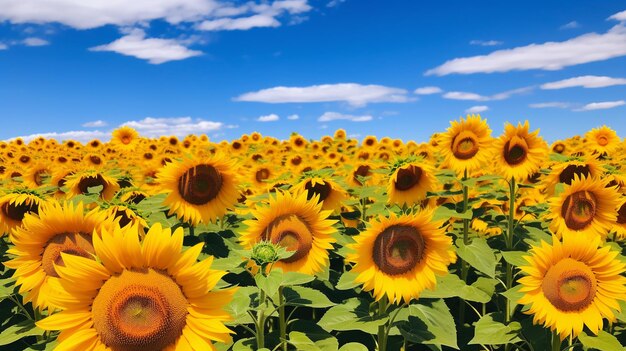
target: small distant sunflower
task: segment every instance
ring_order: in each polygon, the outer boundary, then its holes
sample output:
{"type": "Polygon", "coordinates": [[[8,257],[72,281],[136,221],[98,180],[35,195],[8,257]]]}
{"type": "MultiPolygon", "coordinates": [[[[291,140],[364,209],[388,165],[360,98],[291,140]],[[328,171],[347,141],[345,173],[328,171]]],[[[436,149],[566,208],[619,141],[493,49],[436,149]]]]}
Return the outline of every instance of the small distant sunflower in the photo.
{"type": "Polygon", "coordinates": [[[603,174],[604,170],[600,163],[593,158],[588,157],[583,159],[571,159],[567,161],[551,165],[549,168],[551,169],[550,173],[543,178],[543,185],[547,194],[550,196],[554,194],[555,188],[558,183],[570,185],[576,176],[579,177],[586,176],[584,177],[598,178],[603,174]]]}
{"type": "Polygon", "coordinates": [[[614,188],[608,188],[603,180],[584,177],[580,178],[576,175],[570,186],[566,186],[564,191],[560,195],[549,200],[550,209],[545,218],[550,222],[550,229],[560,237],[565,233],[577,233],[590,238],[599,234],[603,239],[611,228],[611,224],[616,221],[616,209],[619,203],[619,195],[614,188]]]}
{"type": "Polygon", "coordinates": [[[364,290],[368,291],[372,290],[376,300],[380,300],[385,294],[392,303],[403,301],[408,303],[412,298],[418,298],[422,291],[426,289],[436,289],[436,275],[444,275],[448,273],[448,265],[456,261],[456,256],[452,247],[452,240],[439,227],[438,223],[432,222],[432,211],[423,211],[415,214],[403,215],[399,217],[392,213],[390,217],[379,217],[378,221],[372,221],[367,229],[354,237],[357,242],[348,246],[355,252],[347,255],[346,260],[356,264],[351,270],[357,274],[356,282],[363,284],[364,290]]]}
{"type": "Polygon", "coordinates": [[[239,197],[239,193],[235,179],[233,163],[226,160],[223,156],[217,154],[203,157],[187,157],[177,162],[169,163],[159,171],[158,177],[162,190],[168,194],[165,203],[170,209],[169,214],[175,213],[180,218],[195,225],[201,222],[208,223],[224,215],[228,209],[236,204],[239,197]]]}
{"type": "Polygon", "coordinates": [[[21,226],[24,217],[27,213],[38,214],[40,207],[44,204],[44,200],[34,193],[24,192],[19,191],[17,192],[11,192],[0,197],[0,236],[10,233],[15,228],[21,226]]]}
{"type": "Polygon", "coordinates": [[[58,288],[52,300],[63,310],[37,322],[37,326],[46,330],[60,330],[58,350],[216,350],[213,341],[229,343],[231,331],[223,323],[233,318],[223,309],[231,300],[236,289],[214,290],[217,283],[228,272],[211,269],[212,257],[196,263],[203,244],[198,244],[182,253],[183,231],[180,227],[172,234],[170,229],[163,229],[158,222],[151,227],[141,244],[134,228],[115,229],[111,232],[103,230],[101,239],[95,235],[93,245],[99,261],[63,254],[64,266],[56,266],[60,277],[55,283],[58,288]]]}
{"type": "Polygon", "coordinates": [[[548,149],[547,145],[543,139],[538,136],[539,130],[533,132],[529,132],[529,124],[527,120],[523,125],[519,122],[517,128],[508,122],[505,126],[505,130],[503,135],[495,141],[493,147],[496,164],[496,171],[504,176],[505,179],[509,180],[513,178],[520,181],[537,172],[546,158],[548,149]]]}
{"type": "Polygon", "coordinates": [[[585,324],[595,335],[603,327],[603,317],[611,321],[615,320],[614,310],[620,310],[618,300],[626,300],[626,278],[620,275],[626,270],[626,265],[615,258],[619,253],[611,250],[609,246],[599,247],[602,239],[598,236],[590,238],[565,232],[562,243],[554,236],[552,246],[543,241],[540,246],[536,246],[531,249],[531,256],[524,257],[530,265],[519,267],[526,276],[518,280],[521,287],[520,292],[525,294],[518,302],[525,305],[530,305],[527,314],[532,314],[535,325],[540,323],[558,333],[562,340],[569,336],[577,337],[582,331],[585,324]]]}
{"type": "Polygon", "coordinates": [[[137,143],[138,145],[139,134],[134,128],[127,126],[123,126],[113,131],[112,134],[111,144],[118,148],[125,150],[130,150],[136,147],[137,143]]]}
{"type": "Polygon", "coordinates": [[[612,232],[614,232],[620,240],[626,239],[626,198],[621,198],[619,204],[617,208],[617,217],[615,221],[612,226],[612,232]]]}
{"type": "Polygon", "coordinates": [[[346,178],[349,184],[355,187],[359,187],[365,185],[371,185],[378,184],[379,175],[371,171],[377,168],[373,163],[369,162],[359,162],[350,166],[352,169],[346,178]],[[368,179],[363,182],[361,177],[367,177],[368,179]]]}
{"type": "Polygon", "coordinates": [[[107,217],[118,221],[119,226],[123,228],[129,225],[132,226],[137,226],[140,230],[148,227],[148,223],[134,211],[130,208],[123,205],[115,205],[106,209],[107,217]]]}
{"type": "Polygon", "coordinates": [[[607,154],[612,154],[619,146],[621,141],[614,130],[606,126],[603,126],[599,128],[595,128],[591,130],[585,134],[586,143],[586,147],[591,149],[595,153],[602,155],[607,154]]]}
{"type": "Polygon", "coordinates": [[[452,121],[450,126],[444,134],[440,135],[439,139],[438,147],[442,155],[445,159],[445,164],[457,172],[461,174],[466,171],[469,173],[480,168],[482,164],[487,163],[491,152],[490,146],[491,140],[491,130],[486,121],[481,119],[480,115],[468,115],[466,119],[460,118],[460,121],[452,121]]]}
{"type": "Polygon", "coordinates": [[[296,271],[308,274],[314,274],[323,270],[329,263],[328,250],[333,249],[334,239],[332,235],[337,231],[333,226],[337,221],[328,219],[331,212],[322,210],[322,205],[318,203],[316,194],[312,199],[308,199],[306,192],[295,196],[288,192],[278,191],[275,196],[270,196],[268,206],[264,207],[257,206],[252,212],[255,219],[243,221],[249,227],[242,235],[240,241],[245,248],[250,249],[258,242],[265,240],[284,246],[287,250],[296,252],[291,256],[274,264],[286,271],[296,271]]]}
{"type": "Polygon", "coordinates": [[[269,188],[273,187],[272,179],[276,178],[277,175],[275,169],[269,163],[265,163],[254,166],[250,169],[248,178],[245,180],[252,184],[253,191],[256,193],[263,193],[269,188]]]}
{"type": "Polygon", "coordinates": [[[49,166],[45,163],[41,161],[37,161],[32,163],[26,170],[25,174],[23,175],[23,179],[24,185],[31,189],[36,189],[44,184],[44,181],[49,180],[48,178],[51,176],[52,172],[49,166]]]}
{"type": "Polygon", "coordinates": [[[95,209],[84,215],[83,204],[74,205],[70,202],[61,204],[55,201],[48,203],[39,210],[38,216],[29,214],[25,215],[21,226],[16,228],[10,235],[10,239],[15,246],[7,252],[18,257],[4,263],[7,267],[16,269],[12,277],[17,278],[16,285],[20,286],[19,293],[26,293],[25,302],[31,301],[35,307],[42,309],[56,306],[50,303],[50,296],[52,288],[49,283],[51,277],[58,277],[57,267],[64,265],[64,258],[60,254],[75,255],[93,259],[94,250],[92,240],[93,232],[101,227],[106,217],[105,213],[95,209]]]}
{"type": "Polygon", "coordinates": [[[565,143],[561,141],[557,141],[553,143],[551,148],[552,152],[560,154],[564,154],[567,149],[567,147],[565,143]]]}
{"type": "Polygon", "coordinates": [[[341,204],[347,197],[345,190],[337,183],[327,178],[323,178],[316,176],[305,176],[304,179],[293,188],[295,193],[305,193],[308,200],[315,198],[322,204],[322,209],[334,211],[341,209],[341,204]]]}
{"type": "Polygon", "coordinates": [[[433,191],[437,186],[437,181],[434,175],[434,170],[428,164],[414,163],[410,163],[399,167],[395,170],[389,179],[387,187],[388,198],[388,203],[392,204],[405,205],[411,206],[424,200],[428,191],[433,191]]]}
{"type": "Polygon", "coordinates": [[[65,187],[66,185],[68,188],[68,197],[71,198],[71,197],[83,194],[89,194],[89,188],[103,186],[99,193],[101,199],[108,201],[112,199],[120,187],[116,179],[106,174],[104,170],[100,171],[92,169],[85,169],[87,170],[78,171],[66,177],[65,187]]]}

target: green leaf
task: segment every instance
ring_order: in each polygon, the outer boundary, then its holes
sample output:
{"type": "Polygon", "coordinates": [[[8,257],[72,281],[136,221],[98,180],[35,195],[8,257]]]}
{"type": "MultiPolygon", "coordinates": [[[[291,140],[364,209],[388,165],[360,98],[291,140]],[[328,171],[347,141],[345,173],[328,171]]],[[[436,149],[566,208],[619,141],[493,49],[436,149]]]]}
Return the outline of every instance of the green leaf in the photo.
{"type": "Polygon", "coordinates": [[[289,334],[289,343],[293,344],[297,350],[309,351],[307,350],[316,351],[337,351],[339,347],[339,343],[337,339],[314,322],[305,320],[296,320],[292,326],[292,330],[289,334]]]}
{"type": "Polygon", "coordinates": [[[474,268],[492,278],[495,278],[495,271],[497,263],[497,260],[493,249],[491,249],[484,238],[473,238],[471,243],[469,245],[465,245],[462,239],[457,239],[456,243],[457,245],[457,254],[474,268]]]}
{"type": "Polygon", "coordinates": [[[36,327],[32,321],[25,321],[18,324],[10,326],[4,330],[2,332],[0,336],[0,346],[10,344],[25,337],[39,335],[43,335],[44,331],[40,328],[36,327]]]}
{"type": "Polygon", "coordinates": [[[336,289],[341,290],[348,290],[352,289],[361,285],[361,284],[356,282],[355,279],[359,275],[351,271],[347,271],[349,272],[344,272],[339,279],[339,280],[336,286],[336,289]]]}
{"type": "Polygon", "coordinates": [[[475,335],[467,344],[479,344],[490,345],[514,343],[522,340],[518,336],[521,329],[521,326],[519,322],[511,322],[508,326],[494,319],[494,315],[498,320],[501,314],[495,313],[490,313],[485,315],[478,321],[474,323],[475,331],[475,335]]]}
{"type": "Polygon", "coordinates": [[[336,305],[326,297],[326,295],[319,291],[311,288],[299,286],[293,286],[283,288],[283,296],[286,305],[297,306],[303,306],[317,308],[324,308],[336,305]]]}
{"type": "Polygon", "coordinates": [[[520,266],[524,266],[528,265],[528,262],[522,257],[525,256],[529,256],[528,252],[520,251],[502,251],[499,253],[501,253],[506,262],[518,267],[520,266]]]}
{"type": "Polygon", "coordinates": [[[616,337],[604,331],[600,330],[597,336],[590,335],[585,332],[581,333],[578,337],[580,342],[582,343],[585,348],[591,349],[595,349],[601,351],[611,351],[624,350],[625,348],[619,342],[616,337]]]}
{"type": "Polygon", "coordinates": [[[281,269],[274,269],[266,276],[262,274],[257,274],[254,278],[257,286],[266,293],[267,296],[273,296],[277,293],[280,286],[283,280],[283,273],[281,269]]]}
{"type": "Polygon", "coordinates": [[[315,276],[307,274],[296,272],[288,272],[283,275],[282,279],[281,286],[287,286],[300,285],[305,284],[315,279],[315,276]]]}
{"type": "Polygon", "coordinates": [[[365,345],[358,343],[354,342],[350,342],[350,343],[345,344],[337,351],[368,351],[368,349],[365,345]]]}
{"type": "Polygon", "coordinates": [[[447,274],[447,275],[437,277],[437,285],[435,291],[426,290],[421,293],[420,298],[444,298],[459,297],[469,301],[473,301],[477,302],[486,303],[490,301],[493,294],[493,289],[489,289],[488,285],[494,288],[497,281],[481,277],[472,285],[466,285],[456,274],[447,274]]]}
{"type": "Polygon", "coordinates": [[[377,334],[379,326],[384,324],[388,321],[388,316],[375,316],[370,314],[369,306],[369,302],[363,299],[355,298],[351,298],[342,304],[333,307],[328,310],[321,319],[318,324],[327,331],[346,331],[357,330],[372,334],[377,334]]]}
{"type": "Polygon", "coordinates": [[[552,238],[550,234],[540,229],[530,226],[525,226],[524,228],[528,233],[534,243],[539,243],[542,241],[544,241],[551,245],[552,241],[552,238]]]}
{"type": "Polygon", "coordinates": [[[99,186],[90,187],[89,186],[87,190],[88,194],[100,194],[104,187],[103,185],[97,185],[99,186]]]}
{"type": "Polygon", "coordinates": [[[512,288],[504,292],[500,293],[500,294],[504,296],[513,303],[512,307],[513,307],[519,304],[518,301],[524,296],[524,292],[520,292],[521,286],[522,285],[517,285],[512,288]]]}
{"type": "Polygon", "coordinates": [[[230,303],[226,306],[226,310],[233,316],[234,320],[228,323],[232,325],[241,324],[249,324],[254,322],[251,317],[247,312],[251,307],[252,302],[258,295],[258,289],[255,287],[239,287],[238,291],[234,294],[233,298],[230,303]]]}
{"type": "Polygon", "coordinates": [[[14,292],[14,280],[9,278],[5,278],[7,279],[0,279],[0,301],[2,301],[13,294],[14,292]]]}
{"type": "Polygon", "coordinates": [[[470,209],[462,213],[458,213],[455,209],[451,209],[445,206],[439,206],[435,211],[433,215],[433,221],[448,220],[451,218],[472,219],[473,213],[470,209]]]}
{"type": "Polygon", "coordinates": [[[432,302],[412,304],[408,308],[408,319],[397,323],[400,332],[408,341],[425,344],[442,346],[446,346],[458,349],[455,321],[451,314],[449,309],[443,300],[439,299],[432,302]]]}
{"type": "Polygon", "coordinates": [[[241,339],[236,342],[235,343],[232,348],[233,351],[257,351],[257,345],[256,340],[254,337],[250,338],[241,339]]]}

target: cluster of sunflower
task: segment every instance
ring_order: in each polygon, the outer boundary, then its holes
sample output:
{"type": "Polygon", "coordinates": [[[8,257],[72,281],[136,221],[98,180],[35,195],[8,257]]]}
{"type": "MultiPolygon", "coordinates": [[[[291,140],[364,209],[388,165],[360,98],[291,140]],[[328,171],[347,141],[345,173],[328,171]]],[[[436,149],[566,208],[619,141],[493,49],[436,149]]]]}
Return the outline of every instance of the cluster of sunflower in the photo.
{"type": "MultiPolygon", "coordinates": [[[[144,138],[128,126],[115,130],[110,141],[77,142],[38,138],[27,143],[20,139],[0,143],[0,232],[2,236],[2,283],[20,312],[46,332],[44,343],[56,338],[56,350],[226,350],[249,334],[256,334],[254,349],[264,348],[264,318],[254,319],[256,330],[239,325],[234,307],[239,287],[260,282],[242,278],[236,266],[255,277],[268,278],[271,271],[316,276],[327,291],[336,291],[337,280],[351,280],[352,298],[367,296],[378,305],[369,311],[378,324],[375,342],[362,347],[410,349],[410,343],[457,347],[457,341],[447,343],[411,333],[411,308],[425,299],[443,298],[460,313],[456,321],[459,335],[474,322],[476,336],[464,343],[521,348],[534,345],[514,325],[525,313],[552,332],[551,350],[560,350],[565,339],[573,340],[615,330],[626,295],[626,259],[620,253],[626,234],[626,182],[623,153],[626,144],[607,126],[549,145],[528,124],[506,125],[503,135],[493,139],[487,121],[474,114],[452,122],[447,131],[434,134],[426,144],[369,136],[359,142],[340,130],[319,140],[308,140],[295,133],[286,141],[254,133],[229,142],[214,143],[206,136],[144,138]],[[232,268],[212,269],[214,249],[192,239],[201,233],[217,235],[225,241],[232,268]],[[266,265],[244,254],[269,243],[289,252],[266,265]],[[478,329],[487,319],[509,337],[505,342],[480,339],[478,329]],[[489,295],[487,300],[468,298],[467,290],[489,295]],[[499,322],[492,319],[495,310],[504,316],[499,322]],[[478,316],[466,316],[465,308],[472,308],[478,316]],[[481,301],[483,313],[474,307],[481,301]]],[[[277,348],[300,347],[286,331],[284,304],[277,304],[274,312],[281,314],[277,348]]],[[[325,333],[344,331],[324,324],[325,333]]],[[[350,300],[344,296],[331,302],[338,305],[350,300]]],[[[418,314],[428,329],[433,321],[418,314]]]]}

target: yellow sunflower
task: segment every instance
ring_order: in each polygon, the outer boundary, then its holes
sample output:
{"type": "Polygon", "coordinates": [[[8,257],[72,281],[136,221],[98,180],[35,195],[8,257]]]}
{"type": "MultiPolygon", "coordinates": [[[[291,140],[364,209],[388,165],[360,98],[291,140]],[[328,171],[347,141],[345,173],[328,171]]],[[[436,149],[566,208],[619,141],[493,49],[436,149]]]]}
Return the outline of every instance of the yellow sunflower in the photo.
{"type": "Polygon", "coordinates": [[[504,176],[508,180],[514,178],[519,181],[523,180],[535,173],[539,170],[547,156],[548,152],[548,148],[546,143],[542,138],[538,136],[539,130],[533,132],[529,132],[529,125],[527,120],[523,125],[520,122],[516,127],[506,122],[504,134],[494,142],[493,147],[496,165],[496,171],[504,176]]]}
{"type": "Polygon", "coordinates": [[[15,228],[21,226],[24,217],[27,213],[38,214],[40,208],[44,203],[43,199],[33,193],[18,191],[11,192],[0,197],[0,236],[10,233],[15,228]]]}
{"type": "Polygon", "coordinates": [[[315,176],[305,176],[303,180],[292,188],[296,194],[305,193],[308,200],[315,198],[322,204],[322,209],[334,211],[340,209],[342,203],[347,197],[345,190],[338,184],[332,180],[315,176]]]}
{"type": "Polygon", "coordinates": [[[469,173],[480,168],[482,164],[486,164],[491,153],[490,145],[491,141],[491,130],[486,121],[481,119],[480,115],[468,115],[466,119],[460,118],[460,121],[452,121],[450,126],[445,133],[439,136],[438,141],[438,147],[443,157],[446,165],[460,174],[466,171],[469,173]]]}
{"type": "Polygon", "coordinates": [[[199,157],[187,157],[180,161],[169,163],[160,170],[157,177],[161,185],[162,191],[168,194],[165,203],[170,209],[169,214],[175,213],[180,218],[195,225],[201,222],[208,223],[224,215],[228,209],[236,204],[239,197],[239,193],[235,179],[233,163],[226,160],[223,156],[216,154],[211,156],[199,157]]]}
{"type": "Polygon", "coordinates": [[[123,126],[113,131],[112,134],[111,144],[120,149],[125,150],[131,150],[135,148],[138,143],[139,138],[139,134],[134,128],[127,126],[123,126]]]}
{"type": "Polygon", "coordinates": [[[64,258],[61,253],[93,259],[94,251],[92,241],[94,230],[98,230],[104,222],[106,214],[96,209],[84,214],[82,203],[75,206],[72,202],[62,203],[51,201],[41,208],[38,215],[25,214],[22,225],[11,232],[10,239],[15,246],[7,252],[18,257],[4,263],[7,267],[16,269],[12,277],[17,278],[16,285],[20,286],[19,293],[26,293],[25,302],[31,301],[35,307],[42,309],[56,306],[50,302],[50,294],[52,289],[49,283],[51,277],[58,277],[57,267],[64,265],[64,258]]]}
{"type": "Polygon", "coordinates": [[[595,335],[603,327],[603,317],[613,322],[615,318],[613,310],[620,310],[618,300],[626,300],[626,278],[620,275],[626,270],[626,265],[616,258],[619,253],[611,250],[608,246],[598,248],[601,243],[600,236],[590,238],[565,232],[562,243],[554,235],[552,246],[543,241],[540,246],[536,246],[531,249],[531,256],[524,257],[530,265],[519,267],[526,275],[518,280],[521,286],[520,292],[525,294],[518,302],[525,305],[530,305],[527,314],[532,314],[535,325],[540,323],[558,333],[562,340],[569,336],[577,337],[586,325],[595,335]]]}
{"type": "Polygon", "coordinates": [[[404,215],[399,217],[392,213],[390,217],[379,217],[378,221],[372,221],[367,229],[355,237],[356,243],[348,245],[354,252],[346,256],[346,260],[355,264],[351,270],[357,274],[356,282],[361,283],[366,291],[373,290],[376,301],[386,295],[391,303],[403,301],[408,303],[412,298],[418,298],[422,291],[426,289],[433,290],[436,286],[436,276],[448,274],[448,265],[456,261],[456,256],[452,247],[452,240],[444,232],[436,222],[432,222],[432,211],[423,211],[414,214],[404,215]]]}
{"type": "Polygon", "coordinates": [[[120,188],[120,187],[116,179],[106,174],[104,170],[102,171],[91,169],[86,169],[81,171],[78,171],[66,177],[65,186],[69,189],[67,194],[69,198],[83,194],[88,194],[90,188],[102,186],[99,194],[102,199],[109,202],[120,188]]]}
{"type": "Polygon", "coordinates": [[[590,238],[599,235],[604,239],[617,217],[616,209],[619,203],[619,195],[615,188],[606,187],[606,182],[599,179],[588,178],[584,176],[579,178],[576,174],[570,186],[566,186],[564,191],[557,197],[553,197],[549,201],[550,210],[546,215],[551,230],[560,237],[565,233],[577,233],[590,238]]]}
{"type": "Polygon", "coordinates": [[[556,185],[559,183],[570,185],[576,176],[580,177],[584,176],[594,178],[598,178],[603,174],[604,170],[601,164],[593,158],[588,157],[581,160],[579,159],[571,159],[567,161],[551,165],[550,167],[551,171],[543,180],[543,186],[547,195],[552,196],[554,193],[556,185]]]}
{"type": "Polygon", "coordinates": [[[197,263],[197,258],[203,248],[201,243],[181,253],[184,232],[180,227],[172,234],[170,229],[163,229],[159,223],[151,227],[141,244],[134,228],[116,229],[110,232],[103,229],[101,239],[95,235],[93,245],[99,261],[63,254],[64,266],[56,266],[60,277],[54,285],[58,287],[52,301],[63,310],[37,322],[38,327],[48,330],[60,330],[58,350],[216,350],[213,341],[230,342],[230,331],[223,323],[233,318],[223,309],[231,300],[236,289],[214,290],[217,283],[228,272],[211,269],[212,256],[197,263]]]}
{"type": "Polygon", "coordinates": [[[314,274],[323,270],[329,264],[328,251],[333,249],[334,239],[332,235],[337,231],[333,226],[337,221],[328,219],[331,212],[322,210],[322,206],[317,200],[317,195],[309,199],[306,192],[296,195],[286,192],[278,191],[275,196],[270,196],[268,206],[264,207],[257,206],[252,212],[255,219],[243,221],[249,227],[241,236],[240,241],[245,248],[250,249],[259,241],[266,240],[283,246],[288,250],[296,252],[291,256],[278,262],[274,265],[281,268],[285,271],[296,271],[308,274],[314,274]]]}
{"type": "Polygon", "coordinates": [[[402,206],[406,204],[410,206],[418,203],[426,199],[426,195],[428,191],[433,191],[437,186],[437,180],[434,175],[434,170],[429,165],[421,163],[409,163],[397,168],[389,178],[387,187],[388,203],[402,206]]]}
{"type": "Polygon", "coordinates": [[[595,153],[602,155],[607,154],[612,154],[619,146],[621,141],[614,130],[606,126],[603,126],[599,128],[595,128],[589,131],[585,135],[586,143],[586,147],[591,149],[595,153]]]}
{"type": "Polygon", "coordinates": [[[551,147],[552,152],[560,154],[566,153],[565,152],[567,148],[565,143],[561,141],[557,141],[553,143],[551,147]]]}
{"type": "Polygon", "coordinates": [[[619,239],[622,240],[626,239],[626,197],[622,197],[617,208],[617,217],[615,222],[613,223],[611,231],[614,232],[619,239]]]}

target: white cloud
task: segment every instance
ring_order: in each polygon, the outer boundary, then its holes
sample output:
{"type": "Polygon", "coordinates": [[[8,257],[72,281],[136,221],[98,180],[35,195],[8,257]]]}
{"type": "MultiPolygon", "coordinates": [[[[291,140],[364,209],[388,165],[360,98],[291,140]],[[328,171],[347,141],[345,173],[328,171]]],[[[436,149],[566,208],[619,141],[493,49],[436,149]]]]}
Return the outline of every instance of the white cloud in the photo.
{"type": "Polygon", "coordinates": [[[440,88],[435,86],[425,86],[427,87],[423,87],[417,88],[414,92],[415,94],[420,95],[426,95],[442,93],[444,91],[440,88]]]}
{"type": "Polygon", "coordinates": [[[138,29],[133,29],[126,35],[108,44],[98,46],[90,48],[91,51],[109,51],[146,60],[152,64],[159,64],[176,60],[181,60],[196,56],[202,55],[201,51],[192,50],[181,44],[180,40],[172,39],[146,38],[144,30],[138,29]]]}
{"type": "Polygon", "coordinates": [[[47,40],[40,38],[34,37],[30,37],[23,40],[23,44],[27,46],[45,46],[50,44],[47,40]]]}
{"type": "Polygon", "coordinates": [[[346,1],[347,0],[332,0],[328,2],[326,6],[329,7],[335,7],[342,3],[346,1]]]}
{"type": "Polygon", "coordinates": [[[534,108],[560,108],[565,109],[571,107],[572,103],[562,102],[546,102],[542,103],[534,103],[529,105],[529,107],[534,108]]]}
{"type": "Polygon", "coordinates": [[[497,46],[503,44],[503,42],[502,41],[490,40],[486,41],[482,40],[471,40],[470,43],[471,45],[488,46],[497,46]]]}
{"type": "Polygon", "coordinates": [[[298,114],[291,114],[293,115],[290,115],[286,118],[289,120],[298,120],[300,118],[298,114]]]}
{"type": "Polygon", "coordinates": [[[8,49],[8,46],[6,44],[0,43],[0,50],[4,50],[8,49]]]}
{"type": "Polygon", "coordinates": [[[328,122],[338,120],[348,120],[354,122],[363,122],[370,121],[374,118],[370,115],[356,116],[354,115],[344,114],[336,112],[327,112],[318,118],[318,122],[328,122]]]}
{"type": "Polygon", "coordinates": [[[122,124],[136,129],[140,135],[148,137],[157,137],[165,135],[173,135],[183,137],[189,134],[199,134],[213,132],[224,127],[224,123],[220,122],[209,121],[201,119],[193,119],[189,117],[159,118],[148,117],[138,121],[129,121],[123,124],[122,124]]]}
{"type": "Polygon", "coordinates": [[[258,14],[249,17],[233,18],[222,18],[204,21],[197,26],[197,29],[207,31],[232,30],[246,30],[259,27],[277,27],[281,25],[280,22],[271,16],[258,14]]]}
{"type": "Polygon", "coordinates": [[[626,10],[624,10],[609,17],[608,20],[626,21],[626,10]]]}
{"type": "Polygon", "coordinates": [[[94,128],[103,127],[108,125],[107,122],[101,120],[97,120],[95,121],[87,122],[81,125],[84,127],[90,128],[94,128]]]}
{"type": "Polygon", "coordinates": [[[526,46],[495,51],[486,55],[452,59],[437,67],[427,71],[425,75],[436,75],[441,76],[455,73],[460,74],[504,72],[515,70],[528,70],[532,69],[553,70],[559,70],[565,67],[592,62],[601,61],[626,55],[626,28],[623,23],[619,23],[604,34],[589,33],[561,42],[548,42],[540,44],[531,44],[526,46]]]}
{"type": "Polygon", "coordinates": [[[480,105],[476,106],[473,106],[465,110],[466,113],[480,113],[489,110],[489,107],[484,105],[480,105]]]}
{"type": "Polygon", "coordinates": [[[587,104],[582,107],[582,108],[574,110],[575,111],[588,111],[604,109],[609,109],[614,108],[620,106],[626,105],[626,101],[622,100],[618,100],[620,101],[616,101],[596,102],[587,104]]]}
{"type": "Polygon", "coordinates": [[[264,115],[257,118],[257,121],[262,122],[270,122],[277,121],[280,119],[278,115],[274,114],[270,114],[268,115],[264,115]]]}
{"type": "Polygon", "coordinates": [[[62,132],[38,133],[24,136],[20,136],[16,138],[22,138],[26,142],[28,142],[39,137],[43,137],[49,139],[55,139],[59,141],[70,140],[75,140],[80,142],[85,143],[94,139],[109,140],[111,133],[96,130],[94,131],[74,131],[62,132]]]}
{"type": "Polygon", "coordinates": [[[572,29],[579,28],[580,26],[580,24],[576,21],[571,21],[561,26],[560,29],[572,29]]]}
{"type": "Polygon", "coordinates": [[[282,86],[259,90],[259,91],[246,93],[235,98],[234,101],[262,102],[267,103],[301,103],[324,102],[343,101],[353,106],[358,107],[363,106],[369,103],[392,102],[397,103],[410,101],[406,90],[402,89],[376,85],[364,85],[353,83],[340,83],[338,84],[327,84],[304,87],[286,87],[282,86]]]}
{"type": "Polygon", "coordinates": [[[606,76],[600,76],[586,75],[548,83],[541,85],[541,89],[551,90],[556,89],[560,89],[574,87],[595,88],[599,88],[617,85],[626,85],[626,79],[622,78],[614,78],[606,76]]]}
{"type": "Polygon", "coordinates": [[[456,91],[444,93],[443,97],[447,99],[459,100],[480,101],[485,101],[504,100],[510,98],[511,96],[526,93],[532,90],[534,87],[525,87],[511,90],[489,96],[484,96],[479,94],[468,92],[462,92],[456,91]]]}

